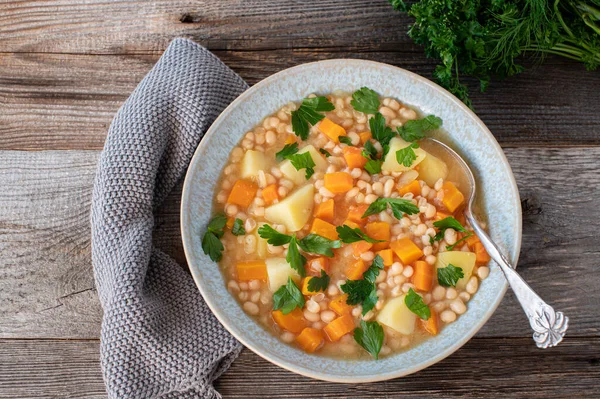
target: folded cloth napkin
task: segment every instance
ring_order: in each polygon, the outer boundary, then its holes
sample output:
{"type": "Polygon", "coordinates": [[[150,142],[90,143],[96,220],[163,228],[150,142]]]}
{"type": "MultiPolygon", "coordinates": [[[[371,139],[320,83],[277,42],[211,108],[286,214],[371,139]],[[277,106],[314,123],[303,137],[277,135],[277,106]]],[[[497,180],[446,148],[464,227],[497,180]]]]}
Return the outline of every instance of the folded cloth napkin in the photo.
{"type": "Polygon", "coordinates": [[[213,381],[226,370],[242,349],[240,344],[220,325],[203,300],[190,275],[172,259],[152,246],[153,214],[184,174],[194,152],[207,128],[227,105],[248,87],[243,80],[206,49],[188,40],[176,39],[123,105],[112,122],[100,160],[93,193],[91,216],[92,228],[92,258],[97,288],[104,311],[101,336],[101,364],[109,398],[220,398],[212,385],[213,381]]]}

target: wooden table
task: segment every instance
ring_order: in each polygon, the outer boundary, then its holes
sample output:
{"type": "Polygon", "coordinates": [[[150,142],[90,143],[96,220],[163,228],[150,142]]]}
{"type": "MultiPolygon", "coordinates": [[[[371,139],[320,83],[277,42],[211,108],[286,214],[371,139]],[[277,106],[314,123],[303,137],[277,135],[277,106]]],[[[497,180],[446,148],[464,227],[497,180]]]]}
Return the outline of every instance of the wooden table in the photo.
{"type": "MultiPolygon", "coordinates": [[[[0,398],[105,397],[99,362],[99,338],[102,313],[95,289],[90,258],[89,209],[93,178],[107,129],[115,112],[163,52],[172,38],[186,36],[208,47],[251,84],[279,70],[308,61],[343,57],[371,59],[396,65],[430,78],[435,63],[405,35],[410,19],[392,11],[386,1],[333,0],[307,1],[176,0],[132,1],[26,0],[0,3],[0,398]]],[[[467,345],[442,362],[407,378],[373,384],[344,385],[314,381],[283,370],[245,350],[229,371],[218,380],[217,387],[225,397],[434,397],[498,395],[505,397],[600,397],[600,242],[600,71],[586,72],[582,65],[552,56],[542,64],[504,82],[494,82],[485,96],[472,90],[474,106],[505,151],[518,181],[523,209],[523,248],[518,270],[541,295],[570,317],[572,327],[560,347],[542,351],[534,347],[528,325],[511,291],[486,326],[467,345]]],[[[178,224],[179,192],[173,194],[158,216],[156,243],[184,264],[178,224]]]]}

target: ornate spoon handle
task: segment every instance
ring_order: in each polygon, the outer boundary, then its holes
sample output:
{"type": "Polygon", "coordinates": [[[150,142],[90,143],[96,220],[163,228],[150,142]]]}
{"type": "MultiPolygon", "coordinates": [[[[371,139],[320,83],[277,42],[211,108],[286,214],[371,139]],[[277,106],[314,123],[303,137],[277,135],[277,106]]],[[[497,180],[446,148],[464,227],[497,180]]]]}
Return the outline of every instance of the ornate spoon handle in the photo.
{"type": "Polygon", "coordinates": [[[477,221],[470,212],[465,212],[466,216],[482,243],[484,247],[489,254],[500,267],[504,273],[511,287],[528,318],[533,332],[533,338],[539,348],[546,348],[558,345],[562,340],[568,328],[568,317],[561,312],[556,312],[552,307],[542,300],[514,269],[506,258],[495,244],[480,226],[477,221]]]}

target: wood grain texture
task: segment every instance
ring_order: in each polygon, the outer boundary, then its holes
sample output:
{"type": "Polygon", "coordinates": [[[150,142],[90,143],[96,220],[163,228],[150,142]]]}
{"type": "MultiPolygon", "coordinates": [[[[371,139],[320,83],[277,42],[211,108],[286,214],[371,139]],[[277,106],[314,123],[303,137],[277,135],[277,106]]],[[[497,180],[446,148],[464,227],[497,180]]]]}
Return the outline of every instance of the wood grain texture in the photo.
{"type": "MultiPolygon", "coordinates": [[[[21,152],[3,151],[0,156],[0,203],[7,206],[0,207],[0,251],[3,255],[3,266],[0,270],[0,338],[97,338],[99,334],[101,311],[94,288],[90,262],[89,219],[88,212],[98,152],[92,151],[21,152]]],[[[524,210],[523,241],[519,271],[539,294],[571,318],[570,336],[597,336],[600,326],[599,293],[600,276],[597,272],[600,197],[597,188],[600,183],[600,148],[530,149],[507,148],[506,152],[520,187],[524,210]]],[[[155,244],[185,265],[179,229],[180,186],[171,195],[157,216],[155,244]]],[[[482,337],[529,337],[531,333],[526,320],[510,290],[500,307],[477,336],[482,337]]]]}
{"type": "MultiPolygon", "coordinates": [[[[231,367],[215,384],[225,398],[295,398],[299,397],[344,398],[354,397],[369,398],[402,398],[493,397],[502,391],[502,398],[575,398],[594,397],[597,392],[597,382],[600,377],[600,337],[580,339],[567,339],[558,347],[543,351],[535,348],[527,338],[475,338],[458,351],[443,361],[411,376],[384,382],[367,384],[337,384],[319,381],[296,375],[272,364],[245,349],[231,367]]],[[[29,398],[104,398],[105,394],[100,370],[98,341],[16,340],[0,340],[0,396],[5,399],[29,398]]]]}

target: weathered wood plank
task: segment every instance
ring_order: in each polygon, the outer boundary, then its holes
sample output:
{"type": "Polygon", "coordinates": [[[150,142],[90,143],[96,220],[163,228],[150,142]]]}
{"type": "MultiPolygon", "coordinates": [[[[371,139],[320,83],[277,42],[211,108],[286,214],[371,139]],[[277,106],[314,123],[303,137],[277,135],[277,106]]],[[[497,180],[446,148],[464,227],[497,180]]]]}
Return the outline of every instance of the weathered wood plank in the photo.
{"type": "MultiPolygon", "coordinates": [[[[116,111],[159,57],[159,53],[136,55],[115,55],[105,56],[89,55],[16,53],[0,55],[0,149],[16,150],[63,149],[101,149],[109,125],[116,111]]],[[[503,146],[525,145],[532,146],[555,145],[600,145],[600,116],[594,105],[600,103],[600,73],[585,72],[582,66],[554,57],[542,66],[502,82],[495,82],[486,95],[473,90],[472,96],[479,115],[503,146]]],[[[250,83],[254,83],[282,69],[305,62],[338,57],[361,58],[379,61],[403,67],[430,78],[434,63],[425,59],[423,54],[405,51],[356,53],[352,51],[337,52],[308,50],[274,50],[259,52],[237,51],[216,51],[217,55],[250,83]]]]}
{"type": "MultiPolygon", "coordinates": [[[[310,397],[334,398],[360,397],[365,398],[408,398],[426,397],[431,398],[496,396],[537,398],[592,397],[598,392],[600,377],[600,338],[568,338],[558,347],[543,351],[535,348],[528,339],[474,338],[461,349],[443,361],[409,377],[371,384],[337,384],[318,381],[296,375],[271,364],[246,349],[223,376],[217,381],[216,386],[225,398],[277,398],[310,397]]],[[[105,397],[99,363],[98,341],[0,340],[0,395],[4,398],[98,398],[105,397]]]]}
{"type": "MultiPolygon", "coordinates": [[[[98,338],[101,312],[94,289],[90,258],[88,210],[98,151],[19,152],[3,151],[0,156],[0,249],[0,338],[98,338]]],[[[600,197],[597,188],[600,183],[600,148],[524,149],[507,148],[506,152],[519,183],[524,204],[523,246],[519,268],[523,276],[540,294],[571,318],[570,336],[598,336],[600,321],[598,314],[600,276],[597,272],[600,197]]],[[[529,327],[510,290],[500,308],[479,334],[480,337],[530,337],[529,327]]],[[[185,265],[179,231],[179,192],[174,192],[158,216],[155,243],[185,265]]]]}

